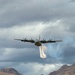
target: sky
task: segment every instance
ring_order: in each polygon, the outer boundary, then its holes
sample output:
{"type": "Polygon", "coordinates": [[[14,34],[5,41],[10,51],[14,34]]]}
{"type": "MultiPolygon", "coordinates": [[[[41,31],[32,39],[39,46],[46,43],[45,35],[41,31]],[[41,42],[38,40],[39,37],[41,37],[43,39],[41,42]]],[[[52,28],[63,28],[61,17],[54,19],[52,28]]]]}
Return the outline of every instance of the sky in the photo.
{"type": "Polygon", "coordinates": [[[24,75],[39,75],[43,73],[45,75],[46,75],[55,70],[59,69],[62,65],[67,64],[74,64],[75,62],[75,0],[0,0],[0,68],[8,67],[12,67],[14,68],[24,75]],[[48,39],[57,40],[63,40],[63,42],[59,43],[54,43],[44,44],[47,48],[45,54],[46,52],[47,58],[43,59],[40,58],[39,52],[39,48],[33,44],[29,43],[26,43],[14,40],[15,39],[25,39],[23,38],[32,39],[30,38],[34,39],[34,40],[39,38],[39,34],[41,37],[41,39],[50,40],[48,39]]]}

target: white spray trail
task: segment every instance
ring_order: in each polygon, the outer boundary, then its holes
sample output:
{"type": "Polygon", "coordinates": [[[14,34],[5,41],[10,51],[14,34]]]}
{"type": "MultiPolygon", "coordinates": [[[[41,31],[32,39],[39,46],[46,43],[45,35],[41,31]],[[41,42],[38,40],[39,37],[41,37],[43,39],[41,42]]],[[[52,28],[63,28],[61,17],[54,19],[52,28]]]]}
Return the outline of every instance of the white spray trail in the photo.
{"type": "Polygon", "coordinates": [[[46,48],[47,47],[43,45],[39,47],[40,55],[41,58],[46,58],[47,57],[45,53],[46,48]]]}

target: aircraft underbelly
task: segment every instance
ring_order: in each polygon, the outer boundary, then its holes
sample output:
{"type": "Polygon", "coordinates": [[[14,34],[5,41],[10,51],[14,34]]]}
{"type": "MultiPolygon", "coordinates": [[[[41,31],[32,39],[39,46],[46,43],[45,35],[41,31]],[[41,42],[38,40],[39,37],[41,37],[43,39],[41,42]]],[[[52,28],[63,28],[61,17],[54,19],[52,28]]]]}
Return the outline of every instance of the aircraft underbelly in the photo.
{"type": "Polygon", "coordinates": [[[41,46],[41,43],[40,42],[36,42],[35,45],[37,46],[41,46]]]}

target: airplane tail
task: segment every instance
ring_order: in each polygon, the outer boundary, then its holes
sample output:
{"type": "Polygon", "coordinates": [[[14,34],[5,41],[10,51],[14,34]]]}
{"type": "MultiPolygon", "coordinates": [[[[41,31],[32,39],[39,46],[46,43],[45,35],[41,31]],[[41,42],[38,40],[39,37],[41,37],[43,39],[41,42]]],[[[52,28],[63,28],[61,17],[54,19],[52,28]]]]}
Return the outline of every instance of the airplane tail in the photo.
{"type": "Polygon", "coordinates": [[[39,42],[40,40],[40,34],[39,36],[39,42]]]}

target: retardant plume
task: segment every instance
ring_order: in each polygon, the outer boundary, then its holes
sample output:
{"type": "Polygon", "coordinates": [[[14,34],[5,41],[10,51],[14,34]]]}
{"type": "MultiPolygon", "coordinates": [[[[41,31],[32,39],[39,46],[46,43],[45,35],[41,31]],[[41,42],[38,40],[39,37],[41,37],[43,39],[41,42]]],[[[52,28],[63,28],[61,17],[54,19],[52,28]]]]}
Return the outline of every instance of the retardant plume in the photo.
{"type": "Polygon", "coordinates": [[[40,55],[41,58],[46,58],[47,57],[45,53],[46,48],[47,47],[43,45],[39,47],[40,55]]]}

